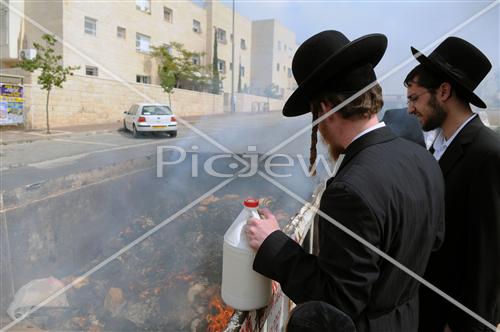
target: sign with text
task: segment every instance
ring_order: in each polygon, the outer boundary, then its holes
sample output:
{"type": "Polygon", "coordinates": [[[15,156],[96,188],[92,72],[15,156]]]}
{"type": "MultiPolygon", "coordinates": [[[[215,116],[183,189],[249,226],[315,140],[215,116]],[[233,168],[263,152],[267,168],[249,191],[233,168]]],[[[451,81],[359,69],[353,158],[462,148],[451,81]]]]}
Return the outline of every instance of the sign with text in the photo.
{"type": "Polygon", "coordinates": [[[14,125],[23,123],[24,95],[24,90],[22,85],[7,83],[0,83],[0,125],[14,125]]]}

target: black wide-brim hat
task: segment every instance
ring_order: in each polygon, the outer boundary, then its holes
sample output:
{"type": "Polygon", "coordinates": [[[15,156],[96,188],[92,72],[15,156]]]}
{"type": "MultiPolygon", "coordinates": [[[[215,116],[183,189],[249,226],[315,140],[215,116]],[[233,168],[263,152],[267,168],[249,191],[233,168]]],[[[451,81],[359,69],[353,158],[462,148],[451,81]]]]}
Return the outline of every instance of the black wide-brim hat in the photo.
{"type": "Polygon", "coordinates": [[[485,108],[487,107],[483,100],[473,92],[491,69],[492,65],[486,56],[472,44],[458,37],[448,37],[427,57],[412,46],[411,50],[416,59],[425,67],[450,83],[459,89],[463,98],[466,98],[468,102],[480,108],[485,108]]]}
{"type": "Polygon", "coordinates": [[[283,109],[283,115],[289,117],[302,115],[310,111],[309,103],[314,94],[326,87],[332,87],[333,91],[344,92],[348,91],[354,93],[372,83],[376,78],[373,68],[378,64],[384,54],[387,47],[387,37],[382,34],[370,34],[351,41],[339,31],[329,30],[317,34],[309,38],[297,49],[292,62],[292,71],[298,87],[287,100],[283,109]],[[360,72],[354,70],[361,67],[368,68],[360,72]]]}
{"type": "Polygon", "coordinates": [[[287,332],[315,332],[319,331],[324,332],[333,332],[337,331],[348,332],[356,332],[355,324],[349,316],[334,306],[325,302],[319,301],[310,301],[297,305],[290,314],[288,323],[286,329],[287,332]]]}

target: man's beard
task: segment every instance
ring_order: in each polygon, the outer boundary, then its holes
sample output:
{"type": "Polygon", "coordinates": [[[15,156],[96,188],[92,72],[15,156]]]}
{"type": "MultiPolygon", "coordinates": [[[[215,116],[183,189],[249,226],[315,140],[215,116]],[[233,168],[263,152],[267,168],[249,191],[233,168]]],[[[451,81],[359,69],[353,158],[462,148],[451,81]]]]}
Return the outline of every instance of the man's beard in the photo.
{"type": "Polygon", "coordinates": [[[446,113],[443,108],[439,104],[434,94],[431,94],[431,96],[427,104],[427,105],[431,110],[429,117],[426,122],[422,124],[422,129],[427,132],[435,129],[441,126],[444,121],[446,117],[446,113]]]}
{"type": "Polygon", "coordinates": [[[325,139],[321,132],[320,133],[321,141],[325,144],[328,150],[329,156],[333,162],[334,163],[336,163],[338,159],[340,154],[341,154],[340,149],[337,148],[325,139]]]}

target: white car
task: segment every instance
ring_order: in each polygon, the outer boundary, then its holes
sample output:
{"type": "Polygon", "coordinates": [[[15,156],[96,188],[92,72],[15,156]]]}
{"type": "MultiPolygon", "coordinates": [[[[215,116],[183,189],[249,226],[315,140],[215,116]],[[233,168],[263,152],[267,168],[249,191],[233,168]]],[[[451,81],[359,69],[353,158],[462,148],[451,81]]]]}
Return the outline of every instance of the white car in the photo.
{"type": "Polygon", "coordinates": [[[134,137],[137,137],[140,133],[145,132],[168,133],[171,137],[175,137],[177,134],[177,123],[176,118],[169,106],[161,104],[156,104],[141,103],[132,105],[128,111],[124,112],[125,116],[123,122],[124,130],[132,132],[134,137]]]}

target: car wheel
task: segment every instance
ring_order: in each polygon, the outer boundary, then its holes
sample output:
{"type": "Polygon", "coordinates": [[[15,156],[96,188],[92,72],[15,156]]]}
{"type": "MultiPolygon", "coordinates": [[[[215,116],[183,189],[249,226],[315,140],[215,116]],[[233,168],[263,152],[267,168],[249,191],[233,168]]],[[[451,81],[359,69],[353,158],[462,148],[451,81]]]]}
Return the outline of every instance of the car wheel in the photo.
{"type": "Polygon", "coordinates": [[[173,132],[171,132],[170,135],[172,137],[176,137],[177,135],[177,131],[173,132]]]}
{"type": "Polygon", "coordinates": [[[128,130],[126,126],[125,120],[123,120],[123,128],[124,132],[128,132],[128,130]]]}
{"type": "Polygon", "coordinates": [[[136,138],[141,134],[137,131],[135,124],[133,124],[132,131],[133,137],[136,138]]]}

